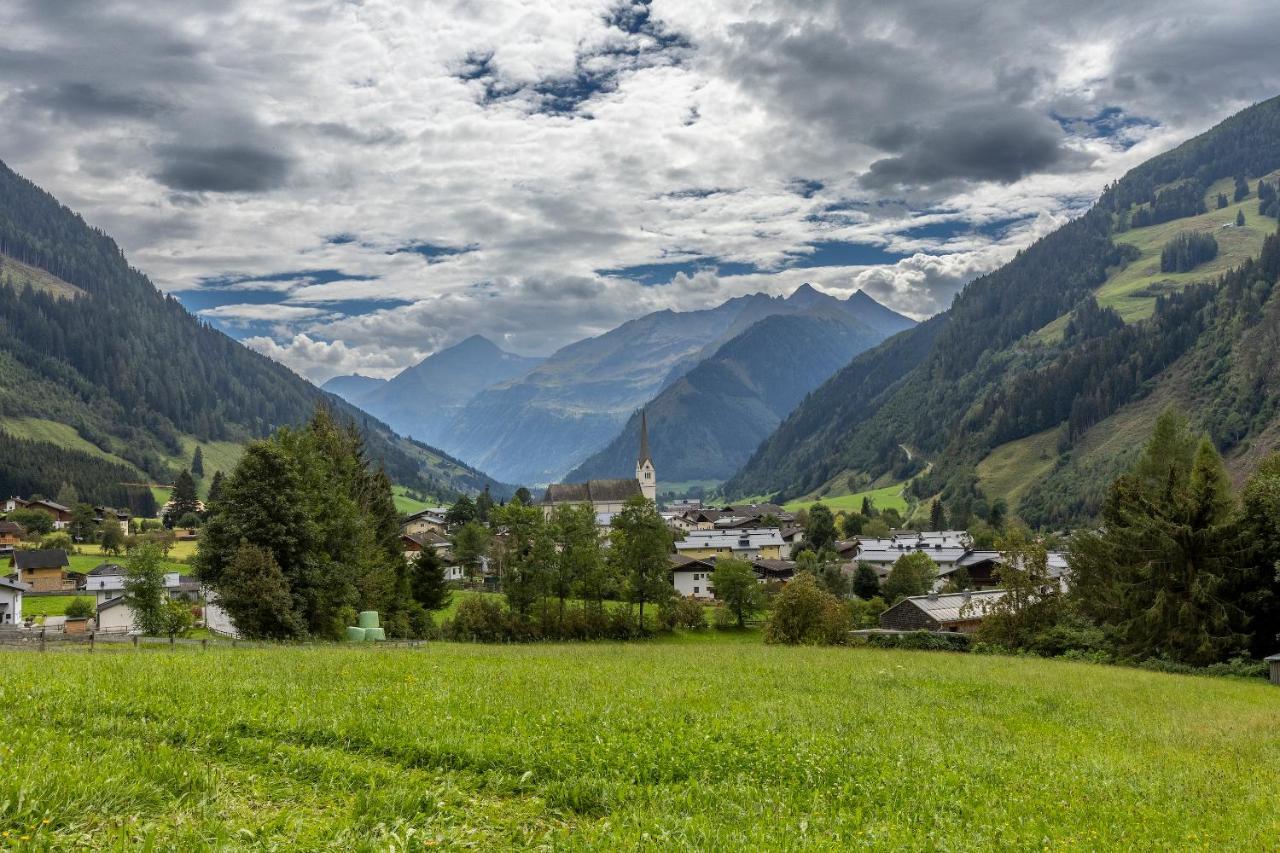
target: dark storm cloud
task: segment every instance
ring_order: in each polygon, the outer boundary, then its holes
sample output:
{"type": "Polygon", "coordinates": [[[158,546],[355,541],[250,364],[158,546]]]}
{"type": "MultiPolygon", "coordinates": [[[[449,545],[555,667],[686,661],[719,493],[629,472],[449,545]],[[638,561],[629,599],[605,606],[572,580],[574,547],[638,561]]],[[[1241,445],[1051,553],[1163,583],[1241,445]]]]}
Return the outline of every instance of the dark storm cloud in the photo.
{"type": "Polygon", "coordinates": [[[77,120],[84,119],[93,120],[105,118],[151,118],[166,107],[162,102],[147,95],[129,92],[112,91],[90,82],[77,81],[63,83],[47,88],[35,88],[24,93],[24,100],[34,108],[47,108],[77,120]]]}
{"type": "Polygon", "coordinates": [[[896,155],[874,161],[859,181],[863,186],[872,189],[924,186],[957,180],[1011,183],[1031,174],[1049,170],[1069,162],[1078,167],[1084,165],[1065,148],[1063,131],[1056,123],[1044,117],[1020,110],[984,108],[951,114],[935,125],[921,128],[897,125],[871,137],[872,143],[896,155]]]}
{"type": "Polygon", "coordinates": [[[234,144],[220,146],[204,147],[185,145],[163,145],[156,149],[162,165],[154,176],[158,181],[174,190],[190,192],[262,192],[282,187],[288,176],[292,161],[281,154],[245,144],[234,144]]]}

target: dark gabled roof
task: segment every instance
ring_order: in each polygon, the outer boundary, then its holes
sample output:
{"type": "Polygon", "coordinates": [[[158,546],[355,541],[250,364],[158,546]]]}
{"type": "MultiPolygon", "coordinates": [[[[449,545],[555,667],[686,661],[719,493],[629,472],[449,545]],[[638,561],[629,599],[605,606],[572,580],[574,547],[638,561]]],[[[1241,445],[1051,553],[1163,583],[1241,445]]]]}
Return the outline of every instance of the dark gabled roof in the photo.
{"type": "Polygon", "coordinates": [[[67,507],[50,500],[33,500],[27,503],[27,507],[35,507],[44,506],[49,507],[61,512],[69,513],[71,510],[67,507]]]}
{"type": "Polygon", "coordinates": [[[103,610],[124,604],[124,596],[118,596],[104,601],[96,606],[97,612],[102,612],[103,610]]]}
{"type": "Polygon", "coordinates": [[[20,536],[25,535],[25,529],[19,524],[15,522],[0,520],[0,534],[15,534],[20,536]]]}
{"type": "Polygon", "coordinates": [[[0,587],[3,587],[20,591],[25,592],[31,589],[30,585],[28,584],[10,580],[4,577],[0,577],[0,587]]]}
{"type": "Polygon", "coordinates": [[[572,503],[620,502],[642,494],[639,482],[633,478],[626,479],[591,480],[585,483],[553,484],[547,487],[543,500],[543,504],[572,503]]]}
{"type": "Polygon", "coordinates": [[[69,563],[66,551],[59,549],[48,549],[46,550],[18,551],[14,552],[14,566],[19,569],[58,568],[66,567],[69,563]]]}
{"type": "Polygon", "coordinates": [[[88,572],[88,576],[98,577],[111,576],[121,576],[125,575],[127,570],[122,565],[111,563],[104,563],[97,566],[88,572]]]}
{"type": "Polygon", "coordinates": [[[670,565],[672,570],[710,570],[714,569],[715,562],[714,558],[708,559],[703,559],[693,558],[678,554],[674,554],[669,556],[670,565]]]}
{"type": "Polygon", "coordinates": [[[785,576],[790,576],[794,574],[795,570],[795,562],[787,560],[761,559],[757,559],[752,562],[753,567],[768,575],[785,576]]]}

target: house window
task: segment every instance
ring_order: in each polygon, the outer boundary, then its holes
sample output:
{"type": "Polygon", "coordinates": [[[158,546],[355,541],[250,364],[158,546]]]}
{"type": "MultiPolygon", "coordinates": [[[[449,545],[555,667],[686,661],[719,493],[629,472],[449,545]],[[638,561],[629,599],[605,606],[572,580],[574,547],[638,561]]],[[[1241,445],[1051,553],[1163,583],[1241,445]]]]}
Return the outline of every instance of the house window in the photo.
{"type": "Polygon", "coordinates": [[[700,589],[698,586],[694,586],[693,591],[695,595],[699,593],[700,589]]]}

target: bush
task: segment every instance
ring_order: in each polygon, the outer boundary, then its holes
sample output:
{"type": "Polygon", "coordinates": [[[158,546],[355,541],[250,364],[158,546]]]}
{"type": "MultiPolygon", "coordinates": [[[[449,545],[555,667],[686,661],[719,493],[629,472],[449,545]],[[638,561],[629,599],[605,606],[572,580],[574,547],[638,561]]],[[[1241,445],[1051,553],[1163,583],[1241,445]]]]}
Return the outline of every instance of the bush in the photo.
{"type": "Polygon", "coordinates": [[[896,633],[872,634],[857,638],[860,644],[868,647],[928,651],[951,651],[964,652],[970,650],[971,638],[967,634],[923,631],[896,633]]]}
{"type": "Polygon", "coordinates": [[[482,595],[468,596],[460,602],[453,618],[446,626],[445,633],[451,639],[478,642],[506,642],[511,640],[513,635],[511,622],[503,605],[493,597],[482,595]]]}
{"type": "Polygon", "coordinates": [[[61,531],[56,531],[45,535],[41,538],[40,543],[41,549],[58,549],[65,550],[69,552],[73,549],[73,543],[69,534],[61,531]]]}
{"type": "Polygon", "coordinates": [[[721,606],[716,606],[713,612],[713,625],[718,630],[723,630],[732,629],[737,627],[737,621],[735,616],[727,607],[721,606]]]}
{"type": "Polygon", "coordinates": [[[94,602],[90,599],[77,597],[65,607],[65,615],[69,618],[91,618],[95,613],[95,607],[94,602]]]}
{"type": "Polygon", "coordinates": [[[680,596],[676,596],[659,605],[658,624],[662,630],[673,630],[677,628],[692,630],[704,629],[707,625],[703,605],[697,599],[680,596]]]}
{"type": "Polygon", "coordinates": [[[849,606],[821,588],[811,573],[803,572],[795,576],[778,595],[765,630],[765,641],[769,643],[796,644],[836,644],[845,642],[852,624],[852,613],[849,606]]]}

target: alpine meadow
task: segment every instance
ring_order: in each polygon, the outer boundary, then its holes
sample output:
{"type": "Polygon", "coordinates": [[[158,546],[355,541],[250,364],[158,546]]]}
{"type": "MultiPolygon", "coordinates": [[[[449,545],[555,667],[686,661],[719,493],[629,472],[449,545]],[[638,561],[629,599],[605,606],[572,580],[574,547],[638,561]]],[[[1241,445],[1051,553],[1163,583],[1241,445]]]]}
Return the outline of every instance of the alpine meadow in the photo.
{"type": "Polygon", "coordinates": [[[1280,154],[1280,5],[1264,0],[1071,4],[850,0],[563,0],[138,3],[0,3],[0,715],[0,850],[350,851],[497,850],[1275,851],[1280,843],[1280,154]]]}

